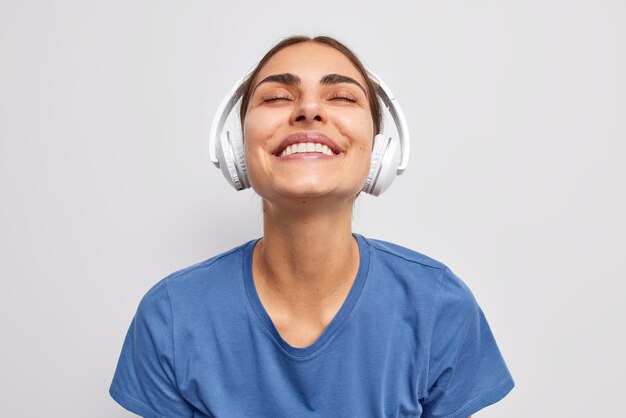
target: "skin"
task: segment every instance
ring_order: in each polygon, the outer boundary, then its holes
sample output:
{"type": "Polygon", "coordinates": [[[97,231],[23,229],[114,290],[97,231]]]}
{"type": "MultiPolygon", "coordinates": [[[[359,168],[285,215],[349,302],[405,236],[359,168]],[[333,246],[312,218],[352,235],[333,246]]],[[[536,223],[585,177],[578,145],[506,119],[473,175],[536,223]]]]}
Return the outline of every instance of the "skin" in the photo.
{"type": "Polygon", "coordinates": [[[353,204],[366,179],[370,164],[374,127],[366,94],[359,86],[349,83],[321,84],[320,79],[329,73],[349,76],[365,88],[365,80],[347,58],[334,48],[314,43],[303,43],[283,49],[270,59],[257,76],[253,85],[273,74],[292,73],[300,78],[300,85],[288,85],[278,82],[260,83],[254,90],[243,126],[247,169],[251,185],[263,201],[264,235],[253,251],[253,274],[256,289],[265,308],[283,339],[295,347],[305,347],[313,343],[331,321],[345,300],[356,276],[359,264],[359,250],[351,229],[353,204]],[[343,152],[335,158],[282,161],[272,154],[285,137],[296,132],[318,131],[332,139],[343,152]],[[285,99],[264,101],[279,96],[285,99]]]}
{"type": "Polygon", "coordinates": [[[264,235],[253,251],[253,279],[261,301],[283,339],[294,347],[307,347],[317,339],[336,314],[345,300],[356,276],[359,264],[358,244],[352,235],[352,218],[353,204],[366,179],[370,164],[374,128],[366,93],[353,83],[321,84],[320,79],[329,73],[349,76],[365,88],[365,82],[359,72],[345,56],[333,48],[315,43],[304,43],[285,48],[272,57],[261,70],[253,83],[256,87],[250,101],[243,127],[247,169],[251,186],[263,200],[264,235]],[[319,131],[333,140],[343,152],[337,158],[282,161],[272,154],[284,138],[294,132],[319,131]],[[291,73],[301,78],[298,86],[278,82],[258,83],[269,75],[291,73]],[[278,97],[282,99],[266,101],[278,97]]]}

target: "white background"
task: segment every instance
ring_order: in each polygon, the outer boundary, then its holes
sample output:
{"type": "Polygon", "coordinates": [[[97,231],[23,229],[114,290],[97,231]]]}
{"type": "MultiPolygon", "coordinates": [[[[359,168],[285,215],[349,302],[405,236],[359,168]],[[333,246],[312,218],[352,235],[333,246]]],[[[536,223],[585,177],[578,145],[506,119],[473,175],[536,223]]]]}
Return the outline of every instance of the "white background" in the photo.
{"type": "Polygon", "coordinates": [[[108,389],[125,335],[140,298],[153,284],[170,273],[261,235],[260,200],[250,191],[235,193],[208,160],[207,138],[212,115],[229,88],[276,42],[288,34],[333,35],[347,44],[389,85],[405,111],[412,136],[410,168],[379,198],[363,195],[356,206],[354,231],[401,244],[444,262],[468,284],[484,311],[517,385],[505,399],[475,415],[480,418],[599,417],[623,415],[625,286],[626,180],[626,4],[622,1],[432,1],[426,2],[300,1],[1,1],[0,13],[0,417],[130,417],[108,396],[108,389]]]}

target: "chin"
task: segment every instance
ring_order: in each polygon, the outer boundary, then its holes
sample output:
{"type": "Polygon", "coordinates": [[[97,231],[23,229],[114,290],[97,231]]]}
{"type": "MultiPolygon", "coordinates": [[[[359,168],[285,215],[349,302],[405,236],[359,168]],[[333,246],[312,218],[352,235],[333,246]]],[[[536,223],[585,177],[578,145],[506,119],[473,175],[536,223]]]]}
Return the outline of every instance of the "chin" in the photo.
{"type": "Polygon", "coordinates": [[[306,197],[310,198],[321,197],[334,194],[334,190],[327,187],[314,186],[300,187],[295,187],[291,186],[291,187],[280,188],[276,189],[276,194],[281,196],[297,198],[302,197],[306,197]]]}
{"type": "Polygon", "coordinates": [[[357,195],[359,191],[354,188],[345,188],[335,185],[309,184],[294,184],[286,185],[283,187],[277,187],[274,191],[275,195],[285,198],[326,198],[339,200],[346,200],[357,195]]]}

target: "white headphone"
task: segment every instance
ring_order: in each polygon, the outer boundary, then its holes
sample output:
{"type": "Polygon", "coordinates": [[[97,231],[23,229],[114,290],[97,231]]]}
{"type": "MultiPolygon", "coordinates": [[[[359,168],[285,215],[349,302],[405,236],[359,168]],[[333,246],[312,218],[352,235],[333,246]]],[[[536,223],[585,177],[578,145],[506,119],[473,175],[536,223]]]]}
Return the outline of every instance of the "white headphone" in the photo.
{"type": "MultiPolygon", "coordinates": [[[[361,191],[377,196],[389,187],[397,175],[402,174],[408,165],[409,153],[409,136],[407,124],[403,113],[396,99],[384,82],[367,68],[368,75],[377,86],[377,96],[388,111],[396,128],[399,139],[379,133],[375,135],[369,174],[361,191]]],[[[211,127],[209,141],[209,149],[210,159],[216,167],[220,168],[227,181],[237,190],[242,190],[250,187],[246,168],[243,141],[243,134],[240,127],[236,129],[224,129],[234,108],[239,108],[241,96],[241,85],[251,73],[250,72],[236,83],[217,109],[211,127]]],[[[383,127],[389,118],[383,111],[383,127]]]]}

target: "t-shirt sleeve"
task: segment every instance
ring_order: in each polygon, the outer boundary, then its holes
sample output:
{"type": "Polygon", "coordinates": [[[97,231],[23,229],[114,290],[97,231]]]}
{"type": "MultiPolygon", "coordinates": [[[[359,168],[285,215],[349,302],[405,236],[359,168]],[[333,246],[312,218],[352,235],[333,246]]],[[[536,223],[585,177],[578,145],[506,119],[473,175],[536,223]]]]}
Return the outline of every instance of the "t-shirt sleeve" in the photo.
{"type": "Polygon", "coordinates": [[[501,354],[482,310],[468,287],[447,267],[443,274],[441,286],[437,299],[432,333],[426,393],[420,401],[422,405],[424,418],[466,418],[479,410],[500,400],[509,393],[514,386],[514,382],[501,354]]]}
{"type": "Polygon", "coordinates": [[[143,417],[154,418],[179,418],[193,416],[193,408],[181,395],[177,387],[174,359],[173,326],[172,312],[165,280],[162,280],[149,290],[142,298],[124,341],[121,353],[109,392],[113,399],[128,410],[143,417]]]}

